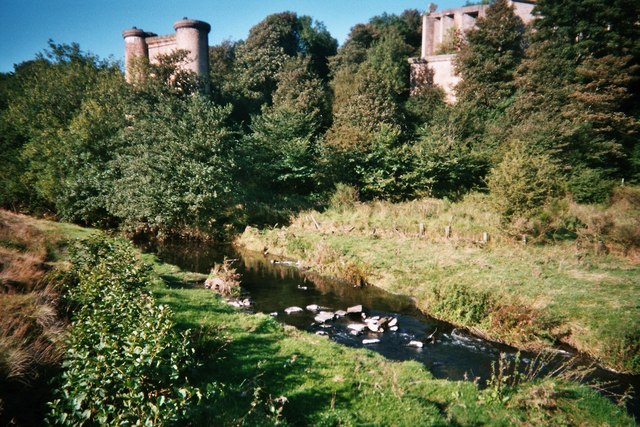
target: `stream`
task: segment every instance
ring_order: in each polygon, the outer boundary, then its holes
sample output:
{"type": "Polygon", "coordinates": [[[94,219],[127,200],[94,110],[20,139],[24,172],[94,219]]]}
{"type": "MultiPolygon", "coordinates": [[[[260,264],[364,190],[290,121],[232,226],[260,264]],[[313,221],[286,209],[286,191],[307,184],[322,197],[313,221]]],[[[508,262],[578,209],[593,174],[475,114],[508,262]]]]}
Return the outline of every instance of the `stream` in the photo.
{"type": "MultiPolygon", "coordinates": [[[[425,315],[418,310],[410,297],[392,294],[374,286],[358,288],[336,280],[300,270],[294,264],[257,253],[238,252],[230,247],[183,241],[157,245],[147,245],[143,250],[154,252],[163,262],[176,265],[184,270],[207,274],[216,262],[221,263],[225,256],[236,260],[233,265],[242,276],[241,287],[251,301],[250,311],[271,314],[280,322],[320,335],[326,335],[335,342],[352,347],[365,347],[393,360],[415,360],[423,363],[436,378],[455,380],[477,380],[482,387],[491,376],[493,366],[501,357],[513,362],[518,352],[516,348],[483,339],[447,323],[425,315]],[[313,320],[319,311],[306,308],[311,305],[317,305],[328,311],[346,310],[353,306],[362,305],[367,317],[397,318],[397,330],[376,333],[366,330],[356,336],[347,325],[363,322],[359,314],[352,314],[322,323],[313,320]],[[303,311],[287,314],[285,308],[301,307],[303,311]],[[380,340],[374,343],[365,344],[368,340],[380,340]],[[416,347],[416,342],[422,343],[422,347],[416,347]]],[[[634,393],[627,402],[627,409],[636,419],[640,419],[640,375],[621,374],[596,366],[583,380],[590,383],[597,382],[605,395],[621,395],[632,385],[634,393]]],[[[594,362],[566,347],[551,355],[541,356],[528,352],[519,352],[521,372],[529,365],[537,368],[538,375],[544,375],[573,360],[573,366],[584,367],[594,366],[594,362]]]]}

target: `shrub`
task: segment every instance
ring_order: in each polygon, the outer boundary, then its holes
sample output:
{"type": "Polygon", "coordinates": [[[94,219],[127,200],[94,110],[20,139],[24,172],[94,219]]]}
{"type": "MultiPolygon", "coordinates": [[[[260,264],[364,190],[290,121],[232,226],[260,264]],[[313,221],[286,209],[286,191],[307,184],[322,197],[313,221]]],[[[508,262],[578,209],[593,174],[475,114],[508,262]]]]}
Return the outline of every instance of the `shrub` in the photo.
{"type": "Polygon", "coordinates": [[[201,396],[199,390],[189,385],[185,372],[194,364],[193,358],[194,350],[190,345],[187,332],[177,333],[171,320],[171,312],[167,307],[155,304],[153,297],[139,288],[145,284],[147,267],[135,258],[132,247],[119,240],[99,241],[95,239],[76,247],[71,254],[72,268],[67,279],[71,287],[69,297],[76,309],[67,340],[68,349],[54,399],[50,406],[49,423],[63,425],[99,424],[148,425],[174,424],[186,416],[195,400],[201,396]]]}
{"type": "Polygon", "coordinates": [[[222,295],[235,297],[240,296],[240,279],[241,275],[238,273],[236,268],[232,267],[232,260],[225,257],[222,263],[215,263],[209,274],[208,278],[205,282],[205,288],[207,288],[222,295]]]}
{"type": "Polygon", "coordinates": [[[469,326],[474,326],[484,323],[488,318],[495,304],[489,293],[473,290],[464,285],[455,284],[451,286],[445,286],[434,289],[434,301],[430,308],[435,314],[452,321],[469,326]]]}
{"type": "Polygon", "coordinates": [[[601,170],[586,168],[580,168],[569,179],[568,184],[568,188],[575,201],[582,203],[602,203],[606,202],[611,194],[614,185],[613,181],[607,178],[601,170]]]}
{"type": "Polygon", "coordinates": [[[500,163],[492,169],[488,178],[488,185],[496,208],[505,220],[510,220],[517,217],[530,217],[538,213],[546,203],[560,194],[560,169],[548,154],[532,151],[519,142],[514,142],[500,163]]]}

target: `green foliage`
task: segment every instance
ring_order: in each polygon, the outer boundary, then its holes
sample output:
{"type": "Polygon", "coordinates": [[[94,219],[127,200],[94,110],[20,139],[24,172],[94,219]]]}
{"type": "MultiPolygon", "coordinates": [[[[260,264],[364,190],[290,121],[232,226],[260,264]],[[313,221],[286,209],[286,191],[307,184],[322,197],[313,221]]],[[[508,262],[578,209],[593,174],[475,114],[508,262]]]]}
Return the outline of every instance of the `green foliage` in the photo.
{"type": "Polygon", "coordinates": [[[120,132],[119,150],[108,168],[115,174],[107,205],[108,212],[123,221],[126,226],[133,228],[144,225],[166,232],[175,232],[190,228],[209,230],[217,228],[216,222],[226,218],[233,203],[234,187],[231,175],[234,166],[232,152],[234,135],[226,124],[231,108],[216,106],[201,96],[195,95],[186,98],[162,97],[153,106],[142,105],[132,116],[128,126],[120,132]]]}
{"type": "Polygon", "coordinates": [[[295,13],[285,12],[270,15],[251,29],[248,37],[244,43],[238,45],[235,51],[236,56],[235,69],[235,86],[240,98],[239,105],[244,111],[245,117],[258,112],[263,104],[271,104],[273,94],[278,84],[277,77],[289,59],[299,54],[309,58],[313,71],[322,78],[326,78],[328,73],[327,57],[336,53],[337,41],[332,37],[321,23],[314,23],[310,17],[304,16],[298,17],[295,13]]]}
{"type": "Polygon", "coordinates": [[[366,51],[366,60],[358,65],[347,63],[338,67],[332,84],[336,95],[334,103],[334,121],[326,137],[336,179],[359,187],[364,198],[402,198],[408,195],[408,184],[399,179],[408,169],[408,151],[404,144],[402,132],[403,107],[408,94],[408,64],[406,60],[410,48],[396,31],[390,31],[366,51]]]}
{"type": "Polygon", "coordinates": [[[331,103],[329,90],[321,78],[313,69],[311,60],[303,56],[298,56],[288,60],[277,76],[277,87],[273,95],[273,105],[271,111],[281,109],[293,110],[308,115],[314,121],[312,130],[317,134],[326,129],[331,121],[331,103]]]}
{"type": "Polygon", "coordinates": [[[118,221],[106,210],[113,179],[113,174],[109,166],[120,146],[118,134],[126,123],[125,116],[127,109],[127,86],[121,75],[114,73],[100,79],[87,95],[80,108],[61,137],[62,144],[59,148],[65,155],[61,165],[64,172],[64,179],[55,200],[56,211],[62,219],[100,226],[114,226],[118,221]]]}
{"type": "Polygon", "coordinates": [[[500,163],[492,169],[488,178],[488,186],[491,192],[495,207],[506,221],[516,217],[522,217],[529,218],[539,212],[546,203],[560,194],[561,187],[559,179],[560,173],[557,166],[548,154],[532,151],[522,143],[515,141],[511,146],[500,163]]]}
{"type": "Polygon", "coordinates": [[[34,60],[16,67],[12,86],[7,94],[8,105],[2,122],[10,126],[10,131],[2,138],[17,158],[9,159],[19,176],[20,185],[14,180],[10,187],[14,191],[23,192],[22,185],[30,192],[28,203],[30,208],[34,210],[52,208],[55,204],[65,177],[64,163],[66,159],[67,149],[63,136],[71,121],[100,80],[119,72],[116,64],[98,60],[95,56],[82,52],[77,44],[67,45],[57,45],[50,41],[48,50],[34,60]]]}
{"type": "Polygon", "coordinates": [[[400,35],[404,42],[412,48],[410,55],[418,54],[420,50],[422,33],[421,28],[422,23],[421,14],[417,9],[408,9],[397,15],[384,13],[381,15],[371,18],[368,25],[372,28],[374,33],[380,37],[387,33],[395,32],[400,35]]]}
{"type": "Polygon", "coordinates": [[[477,326],[486,322],[495,304],[491,295],[487,292],[477,291],[463,285],[456,284],[448,287],[438,287],[433,290],[433,302],[430,307],[436,315],[444,318],[451,319],[456,323],[468,326],[477,326]]]}
{"type": "Polygon", "coordinates": [[[194,364],[193,351],[188,339],[188,332],[176,333],[171,317],[171,311],[165,306],[156,304],[153,297],[139,288],[147,283],[148,266],[138,260],[132,247],[122,241],[94,239],[84,244],[79,244],[71,254],[72,269],[69,274],[69,297],[75,306],[74,317],[67,340],[67,350],[59,383],[49,416],[49,422],[58,425],[104,425],[108,424],[153,425],[175,424],[184,418],[201,395],[200,391],[189,385],[185,372],[194,364]]]}
{"type": "Polygon", "coordinates": [[[574,200],[580,203],[603,203],[608,200],[614,186],[614,182],[599,169],[581,168],[574,172],[568,180],[568,189],[574,200]]]}
{"type": "Polygon", "coordinates": [[[289,194],[308,195],[317,190],[317,185],[320,180],[319,148],[318,139],[316,135],[317,123],[312,114],[306,114],[297,110],[286,107],[270,109],[254,119],[251,127],[252,131],[245,146],[246,154],[244,161],[249,163],[246,171],[252,184],[259,185],[260,191],[270,191],[280,195],[289,194]]]}
{"type": "Polygon", "coordinates": [[[426,126],[422,129],[418,139],[411,148],[413,163],[412,171],[406,179],[412,184],[418,194],[440,197],[456,198],[474,187],[482,186],[481,177],[485,174],[486,164],[478,154],[467,147],[455,136],[455,131],[445,124],[438,123],[431,126],[426,126]]]}
{"type": "Polygon", "coordinates": [[[360,184],[359,191],[360,195],[366,200],[376,199],[395,200],[402,199],[411,193],[410,182],[403,178],[411,168],[410,150],[400,142],[400,133],[397,128],[386,126],[372,134],[367,149],[350,158],[355,176],[355,183],[360,184]]]}
{"type": "Polygon", "coordinates": [[[234,42],[226,40],[217,45],[210,46],[209,51],[209,69],[210,91],[212,100],[219,105],[224,105],[230,102],[233,102],[234,90],[233,86],[234,82],[234,66],[238,42],[234,42]]]}
{"type": "Polygon", "coordinates": [[[535,30],[530,37],[530,44],[521,68],[518,83],[521,93],[508,113],[511,117],[511,137],[528,141],[540,149],[551,150],[566,169],[600,169],[604,173],[620,177],[628,174],[636,139],[632,137],[637,131],[637,110],[633,107],[638,95],[638,66],[640,59],[637,19],[640,12],[637,2],[622,0],[613,2],[576,0],[557,2],[543,0],[536,3],[535,11],[541,17],[534,21],[535,30]]]}
{"type": "Polygon", "coordinates": [[[467,32],[466,41],[455,61],[456,69],[462,80],[456,87],[456,94],[459,101],[470,103],[477,107],[481,106],[495,108],[504,102],[515,93],[514,74],[518,65],[524,54],[523,45],[523,38],[524,26],[520,18],[515,15],[513,7],[507,0],[498,0],[487,8],[485,16],[478,19],[476,28],[467,32]]]}

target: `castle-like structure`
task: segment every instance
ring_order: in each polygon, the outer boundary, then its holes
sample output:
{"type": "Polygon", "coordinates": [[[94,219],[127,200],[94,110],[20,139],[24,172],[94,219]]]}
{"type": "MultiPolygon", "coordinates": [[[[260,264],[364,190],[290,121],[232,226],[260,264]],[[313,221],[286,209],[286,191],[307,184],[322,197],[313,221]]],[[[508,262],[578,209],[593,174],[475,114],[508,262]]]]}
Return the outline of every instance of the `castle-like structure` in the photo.
{"type": "MultiPolygon", "coordinates": [[[[422,41],[420,58],[411,58],[412,87],[417,86],[417,80],[428,76],[431,83],[443,88],[449,102],[455,102],[454,88],[461,78],[455,74],[454,63],[455,53],[440,53],[445,45],[452,42],[452,38],[463,37],[466,32],[476,26],[476,20],[480,17],[484,17],[489,4],[467,6],[436,12],[437,5],[431,4],[428,11],[422,15],[422,41]]],[[[516,15],[520,17],[525,24],[533,19],[532,11],[536,0],[511,0],[516,15]]]]}
{"type": "Polygon", "coordinates": [[[173,26],[175,30],[174,34],[159,36],[154,33],[144,31],[135,27],[122,32],[125,45],[125,77],[129,83],[134,79],[134,65],[136,58],[144,58],[153,63],[157,62],[158,55],[168,54],[175,50],[184,50],[189,52],[183,67],[194,72],[205,79],[209,75],[208,37],[211,27],[207,22],[185,18],[175,22],[173,26]]]}

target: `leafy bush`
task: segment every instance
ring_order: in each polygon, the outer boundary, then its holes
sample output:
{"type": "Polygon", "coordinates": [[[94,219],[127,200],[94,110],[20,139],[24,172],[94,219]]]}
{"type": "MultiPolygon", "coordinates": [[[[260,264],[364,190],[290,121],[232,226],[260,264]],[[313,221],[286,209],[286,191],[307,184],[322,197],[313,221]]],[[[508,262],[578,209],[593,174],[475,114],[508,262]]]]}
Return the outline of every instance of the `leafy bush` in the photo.
{"type": "Polygon", "coordinates": [[[473,290],[466,286],[457,284],[450,286],[446,286],[434,289],[434,301],[430,308],[432,312],[453,321],[469,326],[479,325],[487,320],[495,304],[489,293],[473,290]]]}
{"type": "Polygon", "coordinates": [[[189,343],[188,332],[176,333],[170,311],[166,306],[156,305],[152,296],[140,289],[146,282],[147,267],[136,258],[132,248],[123,241],[94,239],[77,247],[71,254],[72,268],[69,274],[69,298],[76,310],[67,340],[67,351],[54,401],[50,405],[49,421],[53,424],[68,425],[95,424],[154,425],[175,424],[185,417],[196,400],[202,396],[199,390],[189,385],[185,371],[194,365],[194,350],[189,343]]]}
{"type": "Polygon", "coordinates": [[[568,184],[568,188],[575,201],[582,203],[605,203],[611,194],[614,183],[609,179],[605,175],[602,170],[587,168],[582,168],[575,172],[569,179],[568,184]]]}
{"type": "Polygon", "coordinates": [[[538,213],[547,202],[560,194],[560,172],[559,168],[547,153],[530,151],[523,143],[515,142],[511,146],[500,163],[492,169],[488,178],[488,184],[496,208],[505,220],[510,220],[517,217],[530,217],[538,213]]]}
{"type": "Polygon", "coordinates": [[[413,156],[413,167],[411,173],[406,177],[415,188],[418,194],[439,197],[456,198],[472,188],[482,186],[481,178],[486,174],[487,167],[486,162],[480,156],[460,141],[459,137],[451,132],[450,125],[445,123],[426,127],[420,130],[420,138],[411,148],[413,156]]]}
{"type": "Polygon", "coordinates": [[[198,230],[203,231],[214,231],[233,209],[235,184],[231,177],[233,166],[232,150],[234,135],[226,125],[231,108],[215,106],[203,97],[194,95],[185,99],[173,98],[159,98],[157,105],[142,107],[133,116],[131,123],[120,135],[122,148],[110,165],[113,174],[111,194],[108,199],[107,208],[114,217],[122,220],[125,226],[135,229],[142,224],[159,231],[170,233],[198,230]]]}

